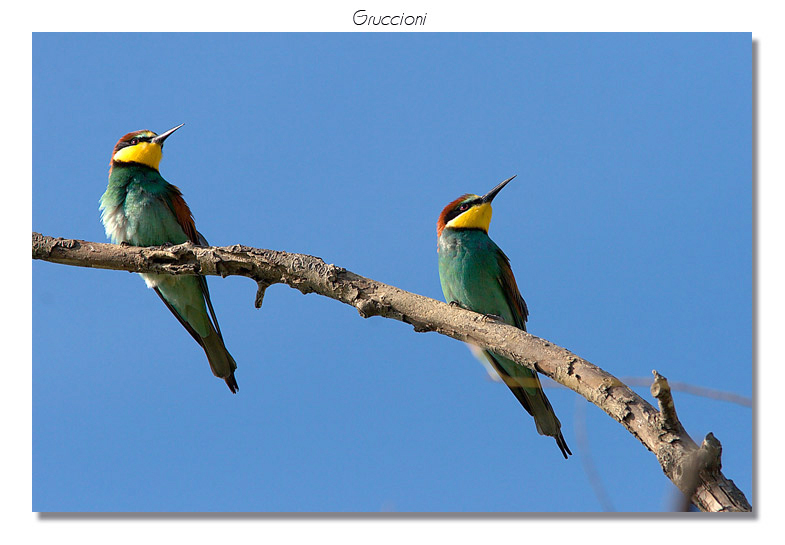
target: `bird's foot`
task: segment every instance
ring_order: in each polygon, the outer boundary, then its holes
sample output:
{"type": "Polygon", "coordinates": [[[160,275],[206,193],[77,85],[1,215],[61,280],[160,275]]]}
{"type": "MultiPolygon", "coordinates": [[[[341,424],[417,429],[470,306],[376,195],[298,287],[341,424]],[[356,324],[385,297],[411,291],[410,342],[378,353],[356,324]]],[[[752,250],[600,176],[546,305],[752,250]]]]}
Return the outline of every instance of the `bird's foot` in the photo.
{"type": "Polygon", "coordinates": [[[504,319],[501,315],[493,314],[483,314],[483,320],[487,322],[497,322],[504,323],[504,319]]]}
{"type": "Polygon", "coordinates": [[[453,300],[448,303],[450,305],[448,306],[460,308],[468,310],[468,309],[459,302],[455,300],[453,300]]]}

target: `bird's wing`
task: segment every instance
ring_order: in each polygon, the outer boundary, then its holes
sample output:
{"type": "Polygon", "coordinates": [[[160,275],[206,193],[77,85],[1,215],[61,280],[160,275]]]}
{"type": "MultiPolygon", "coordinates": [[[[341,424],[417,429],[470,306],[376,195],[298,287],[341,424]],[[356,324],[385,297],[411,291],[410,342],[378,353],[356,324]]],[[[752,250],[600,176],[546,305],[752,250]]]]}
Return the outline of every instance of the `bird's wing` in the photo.
{"type": "MultiPolygon", "coordinates": [[[[209,245],[206,239],[196,228],[192,213],[184,199],[180,190],[176,186],[169,184],[169,205],[175,216],[178,223],[181,227],[190,241],[196,245],[208,247],[209,245]]],[[[215,312],[212,304],[206,279],[202,274],[198,278],[200,287],[211,316],[214,327],[220,338],[223,339],[215,312]]]]}
{"type": "Polygon", "coordinates": [[[205,299],[206,304],[208,308],[216,331],[219,337],[223,340],[222,334],[220,328],[210,297],[208,285],[205,276],[198,276],[201,289],[205,299]]]}
{"type": "MultiPolygon", "coordinates": [[[[221,339],[223,339],[219,324],[212,304],[206,279],[204,276],[200,276],[199,279],[206,303],[213,321],[216,331],[221,339]]],[[[196,230],[197,240],[196,244],[206,247],[210,245],[204,236],[196,230]]]]}
{"type": "Polygon", "coordinates": [[[204,342],[198,333],[180,314],[167,300],[160,291],[158,287],[155,287],[154,290],[159,297],[170,311],[177,319],[181,324],[196,341],[200,346],[204,347],[204,342]]]}
{"type": "MultiPolygon", "coordinates": [[[[527,372],[529,376],[513,377],[502,364],[498,356],[492,352],[488,351],[483,352],[497,373],[501,381],[505,383],[516,398],[530,415],[534,416],[533,408],[525,387],[521,385],[521,381],[528,383],[530,393],[540,384],[535,374],[533,376],[531,371],[527,372]]],[[[525,374],[524,370],[521,374],[525,374]]]]}
{"type": "Polygon", "coordinates": [[[200,245],[200,235],[196,229],[192,214],[180,191],[176,186],[169,184],[168,188],[168,203],[178,223],[181,227],[190,241],[195,244],[200,245]]]}
{"type": "Polygon", "coordinates": [[[526,323],[528,316],[528,309],[526,304],[520,293],[507,256],[499,249],[497,253],[497,257],[500,273],[498,279],[505,297],[514,317],[515,326],[526,331],[526,323]]]}

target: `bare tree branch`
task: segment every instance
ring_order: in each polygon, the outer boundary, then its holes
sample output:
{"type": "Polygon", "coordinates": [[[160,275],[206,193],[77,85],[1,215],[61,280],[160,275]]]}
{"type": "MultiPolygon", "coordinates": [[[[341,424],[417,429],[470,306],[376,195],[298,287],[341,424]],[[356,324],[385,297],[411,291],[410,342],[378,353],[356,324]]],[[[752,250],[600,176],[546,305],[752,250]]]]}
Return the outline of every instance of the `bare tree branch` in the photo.
{"type": "Polygon", "coordinates": [[[188,243],[176,246],[143,248],[50,237],[32,233],[32,257],[61,264],[95,268],[180,275],[247,276],[258,283],[255,306],[261,306],[265,288],[277,283],[283,283],[304,293],[317,293],[355,307],[362,317],[381,316],[411,324],[416,332],[432,331],[486,348],[546,375],[592,402],[621,424],[648,449],[655,454],[666,476],[702,511],[751,511],[751,507],[743,493],[720,472],[719,442],[711,436],[711,456],[705,456],[678,421],[667,381],[655,373],[656,396],[663,411],[658,411],[615,377],[565,349],[511,326],[491,320],[484,316],[360,276],[312,256],[235,245],[227,247],[198,247],[188,243]]]}

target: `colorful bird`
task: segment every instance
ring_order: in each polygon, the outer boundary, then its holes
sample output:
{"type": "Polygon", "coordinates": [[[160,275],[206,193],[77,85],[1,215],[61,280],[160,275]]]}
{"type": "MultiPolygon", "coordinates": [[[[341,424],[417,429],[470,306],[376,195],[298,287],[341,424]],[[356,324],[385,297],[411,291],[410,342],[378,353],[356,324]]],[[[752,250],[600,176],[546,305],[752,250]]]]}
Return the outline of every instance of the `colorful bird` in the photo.
{"type": "MultiPolygon", "coordinates": [[[[439,271],[442,289],[447,302],[497,319],[526,331],[528,309],[520,293],[507,257],[488,235],[492,213],[491,202],[504,186],[512,180],[514,176],[498,185],[484,196],[466,194],[448,204],[440,214],[437,225],[439,264],[439,271]]],[[[565,459],[571,453],[561,432],[561,425],[544,393],[537,372],[488,350],[482,350],[483,354],[522,405],[534,418],[538,434],[554,437],[565,459]]]]}
{"type": "MultiPolygon", "coordinates": [[[[164,180],[158,169],[161,160],[164,141],[183,125],[179,125],[160,135],[146,130],[131,132],[122,137],[115,145],[111,159],[108,186],[100,201],[101,218],[107,235],[114,243],[125,243],[135,246],[152,246],[190,242],[202,246],[208,246],[207,240],[196,230],[191,211],[178,188],[164,180]]],[[[153,289],[178,320],[204,350],[214,375],[225,380],[233,394],[239,389],[234,374],[236,363],[226,348],[211,301],[205,276],[178,276],[142,273],[148,287],[153,289]]]]}

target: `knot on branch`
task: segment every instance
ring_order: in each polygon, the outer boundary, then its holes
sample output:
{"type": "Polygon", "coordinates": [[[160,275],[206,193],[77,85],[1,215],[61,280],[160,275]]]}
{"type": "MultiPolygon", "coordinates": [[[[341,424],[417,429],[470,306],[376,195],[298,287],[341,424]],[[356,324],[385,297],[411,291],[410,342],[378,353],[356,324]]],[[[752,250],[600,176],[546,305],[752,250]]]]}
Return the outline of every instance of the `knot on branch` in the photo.
{"type": "Polygon", "coordinates": [[[423,333],[428,332],[437,331],[437,328],[433,324],[425,323],[412,323],[413,328],[415,332],[423,333]]]}
{"type": "Polygon", "coordinates": [[[347,272],[345,268],[337,266],[333,264],[328,264],[330,265],[325,265],[325,276],[329,282],[335,282],[339,280],[339,277],[347,272]]]}
{"type": "Polygon", "coordinates": [[[258,249],[238,244],[234,244],[226,248],[230,251],[236,253],[252,254],[256,252],[253,251],[258,249]]]}
{"type": "Polygon", "coordinates": [[[379,311],[376,302],[371,299],[367,298],[359,298],[355,303],[355,307],[356,307],[361,317],[366,318],[373,316],[379,315],[379,311]]]}
{"type": "Polygon", "coordinates": [[[56,238],[51,247],[55,247],[69,249],[75,249],[80,247],[80,243],[77,240],[71,239],[56,238]]]}
{"type": "Polygon", "coordinates": [[[603,377],[597,389],[599,393],[603,395],[607,398],[611,397],[611,390],[615,387],[620,386],[622,383],[615,377],[610,375],[603,377]]]}

